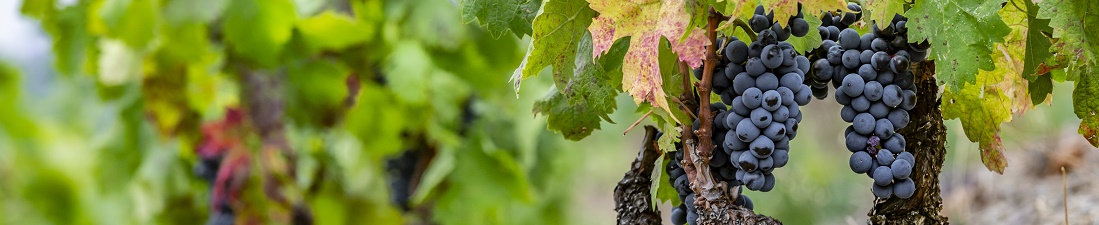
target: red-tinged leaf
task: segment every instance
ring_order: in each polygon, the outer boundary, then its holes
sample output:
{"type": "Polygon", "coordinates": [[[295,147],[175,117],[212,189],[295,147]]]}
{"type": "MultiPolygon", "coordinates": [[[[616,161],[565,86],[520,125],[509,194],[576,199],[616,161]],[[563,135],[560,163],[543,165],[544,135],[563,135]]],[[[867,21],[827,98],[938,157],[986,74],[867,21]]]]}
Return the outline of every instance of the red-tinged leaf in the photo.
{"type": "Polygon", "coordinates": [[[659,55],[658,49],[661,38],[671,39],[672,50],[678,54],[678,58],[692,67],[700,67],[705,54],[704,47],[710,43],[703,30],[696,28],[689,28],[690,16],[685,10],[683,0],[637,2],[622,0],[589,0],[591,8],[600,13],[588,28],[593,38],[593,56],[597,58],[607,52],[615,41],[624,37],[631,37],[630,47],[623,62],[623,89],[631,95],[636,103],[648,102],[659,108],[670,112],[664,91],[661,86],[662,82],[658,59],[659,55]],[[689,35],[682,37],[688,29],[693,29],[689,35]]]}
{"type": "Polygon", "coordinates": [[[982,161],[986,167],[991,171],[996,172],[1002,174],[1007,165],[1007,160],[1003,153],[1004,149],[1000,136],[997,134],[987,145],[982,143],[980,148],[981,152],[981,157],[982,161]]]}

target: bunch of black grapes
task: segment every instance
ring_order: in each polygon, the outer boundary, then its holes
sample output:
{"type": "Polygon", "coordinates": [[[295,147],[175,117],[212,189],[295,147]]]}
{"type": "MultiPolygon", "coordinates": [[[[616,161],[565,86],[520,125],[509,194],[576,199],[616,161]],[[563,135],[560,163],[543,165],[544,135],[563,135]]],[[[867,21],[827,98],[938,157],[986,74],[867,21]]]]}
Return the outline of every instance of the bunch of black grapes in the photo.
{"type": "MultiPolygon", "coordinates": [[[[828,65],[826,60],[829,47],[835,46],[839,39],[840,33],[862,18],[861,7],[857,4],[852,2],[848,4],[847,8],[853,12],[824,12],[820,18],[822,22],[821,26],[817,27],[822,40],[821,46],[811,51],[808,55],[810,61],[817,65],[828,65]]],[[[805,79],[805,83],[810,86],[813,95],[818,99],[825,99],[828,95],[828,84],[830,80],[826,79],[805,79]]],[[[807,71],[810,75],[809,77],[821,77],[814,74],[819,70],[807,71]]],[[[832,80],[833,87],[838,86],[840,80],[832,80]]],[[[823,77],[833,77],[831,75],[823,77]]],[[[830,70],[834,72],[837,70],[830,70]]]]}
{"type": "MultiPolygon", "coordinates": [[[[784,28],[774,21],[773,12],[766,14],[762,7],[757,7],[755,13],[748,23],[757,36],[756,41],[743,41],[731,36],[723,51],[723,56],[713,78],[714,91],[721,96],[723,103],[730,106],[730,110],[716,115],[715,132],[725,131],[721,145],[722,153],[728,155],[730,164],[736,168],[734,178],[748,189],[767,192],[775,186],[775,178],[772,174],[772,170],[785,166],[789,158],[789,141],[796,136],[797,123],[803,118],[798,107],[808,103],[812,99],[811,90],[802,83],[810,66],[809,60],[804,56],[799,55],[787,40],[791,36],[801,37],[808,33],[808,24],[800,14],[789,19],[789,26],[784,28]]],[[[722,135],[715,133],[714,137],[722,135]]]]}
{"type": "Polygon", "coordinates": [[[813,64],[814,80],[831,80],[833,84],[838,84],[834,95],[837,102],[843,105],[840,114],[843,120],[852,124],[845,131],[846,147],[853,153],[849,162],[851,169],[857,173],[865,173],[874,179],[873,193],[880,198],[896,196],[906,200],[915,193],[915,185],[910,177],[915,161],[913,155],[905,150],[906,142],[903,136],[895,132],[910,123],[908,111],[914,108],[916,103],[916,93],[913,74],[909,69],[911,62],[924,61],[929,46],[925,43],[919,44],[908,44],[906,19],[898,14],[884,29],[873,28],[873,32],[861,36],[851,28],[840,31],[838,41],[821,45],[828,49],[826,57],[813,64]]]}

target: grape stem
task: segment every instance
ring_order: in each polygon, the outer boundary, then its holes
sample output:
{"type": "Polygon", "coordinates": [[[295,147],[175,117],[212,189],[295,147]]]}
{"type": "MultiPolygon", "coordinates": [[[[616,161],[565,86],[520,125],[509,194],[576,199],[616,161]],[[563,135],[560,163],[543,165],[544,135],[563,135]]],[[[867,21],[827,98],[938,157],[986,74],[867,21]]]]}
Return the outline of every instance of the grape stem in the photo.
{"type": "MultiPolygon", "coordinates": [[[[709,109],[710,101],[710,95],[712,87],[712,76],[718,62],[714,44],[709,44],[706,48],[706,55],[702,78],[700,82],[695,85],[698,93],[699,101],[699,112],[700,128],[693,133],[697,138],[698,144],[694,152],[688,152],[695,156],[692,165],[697,172],[691,178],[694,190],[699,196],[708,200],[716,200],[722,197],[720,187],[721,185],[714,181],[710,171],[709,164],[714,146],[712,139],[713,112],[709,109]]],[[[716,43],[716,35],[715,28],[721,17],[711,6],[709,12],[709,16],[707,26],[707,36],[712,43],[716,43]]]]}
{"type": "Polygon", "coordinates": [[[757,35],[749,26],[746,22],[740,19],[734,19],[733,22],[735,26],[740,28],[744,30],[745,32],[753,42],[757,41],[757,35]]]}

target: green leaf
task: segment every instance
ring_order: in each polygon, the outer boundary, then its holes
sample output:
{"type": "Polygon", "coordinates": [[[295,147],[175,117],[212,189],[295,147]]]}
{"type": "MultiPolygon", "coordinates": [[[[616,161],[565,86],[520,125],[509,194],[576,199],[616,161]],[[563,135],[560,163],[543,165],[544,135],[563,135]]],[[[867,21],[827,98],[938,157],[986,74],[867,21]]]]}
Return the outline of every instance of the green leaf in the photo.
{"type": "Polygon", "coordinates": [[[229,0],[170,0],[162,10],[165,21],[172,24],[193,23],[208,23],[220,17],[229,4],[229,0]]]}
{"type": "Polygon", "coordinates": [[[351,17],[331,11],[325,11],[318,15],[298,21],[296,27],[305,43],[310,49],[317,50],[329,50],[338,51],[353,45],[359,44],[365,42],[374,35],[375,29],[371,24],[361,22],[351,17]]]}
{"type": "Polygon", "coordinates": [[[1030,97],[1032,104],[1036,105],[1046,101],[1051,94],[1052,94],[1053,88],[1052,76],[1050,72],[1045,74],[1028,76],[1027,75],[1028,86],[1027,86],[1030,97]]]}
{"type": "Polygon", "coordinates": [[[945,82],[952,91],[959,92],[965,84],[975,82],[978,69],[987,71],[996,69],[990,56],[993,52],[991,47],[995,43],[1003,42],[1005,37],[1011,30],[1001,19],[997,12],[1004,1],[962,0],[927,0],[917,1],[907,15],[910,19],[909,26],[909,42],[916,42],[927,39],[931,44],[931,57],[937,61],[935,74],[939,80],[945,82]]]}
{"type": "Polygon", "coordinates": [[[543,114],[547,116],[548,128],[560,133],[568,139],[576,141],[588,136],[595,130],[600,128],[600,122],[604,120],[611,123],[615,123],[607,116],[616,109],[617,104],[615,98],[619,92],[615,77],[622,77],[620,63],[608,61],[621,60],[626,51],[629,41],[622,41],[615,44],[612,50],[597,63],[593,60],[591,55],[592,47],[590,35],[586,34],[578,44],[574,76],[566,78],[563,82],[562,91],[555,86],[545,97],[534,104],[533,110],[534,114],[543,114]]]}
{"type": "Polygon", "coordinates": [[[1049,26],[1050,19],[1038,19],[1039,6],[1028,0],[1011,0],[1011,4],[1016,4],[1015,7],[1019,7],[1018,4],[1025,4],[1026,16],[1026,53],[1024,61],[1023,76],[1026,77],[1041,75],[1035,73],[1037,67],[1052,56],[1050,51],[1051,43],[1049,39],[1046,35],[1053,33],[1053,28],[1049,26]]]}
{"type": "Polygon", "coordinates": [[[869,24],[872,21],[881,21],[883,22],[874,23],[880,28],[886,27],[896,14],[904,15],[905,14],[903,6],[907,2],[904,0],[866,0],[863,6],[863,14],[869,24]]]}
{"type": "MultiPolygon", "coordinates": [[[[700,67],[705,54],[705,48],[710,42],[701,29],[689,27],[690,15],[685,12],[683,0],[677,0],[638,4],[616,0],[592,0],[591,8],[600,14],[587,29],[593,34],[593,52],[597,57],[607,52],[615,40],[625,37],[631,37],[630,47],[623,62],[623,89],[633,97],[636,104],[649,101],[656,108],[670,113],[667,96],[661,86],[663,82],[659,64],[659,44],[662,37],[671,40],[671,49],[677,53],[679,60],[694,68],[700,67]],[[688,29],[693,29],[689,37],[680,39],[688,29]]],[[[672,119],[678,122],[678,118],[673,116],[672,119]]]]}
{"type": "Polygon", "coordinates": [[[330,126],[339,121],[346,106],[345,102],[349,94],[347,83],[347,79],[350,74],[349,68],[337,61],[319,60],[305,60],[290,64],[287,70],[286,95],[287,115],[299,124],[319,126],[330,126]]]}
{"type": "Polygon", "coordinates": [[[22,4],[20,8],[20,12],[25,15],[34,18],[43,20],[47,18],[52,17],[56,12],[55,0],[32,0],[28,1],[22,1],[22,4]]]}
{"type": "Polygon", "coordinates": [[[229,5],[222,28],[227,42],[231,44],[233,52],[264,67],[271,67],[276,66],[279,57],[285,44],[289,41],[295,21],[297,16],[294,7],[289,0],[235,0],[229,5]]]}
{"type": "Polygon", "coordinates": [[[1099,146],[1099,119],[1099,99],[1095,98],[1099,95],[1099,76],[1093,74],[1086,76],[1081,76],[1076,82],[1075,88],[1073,92],[1072,98],[1074,106],[1074,112],[1078,118],[1082,119],[1078,132],[1094,146],[1099,146]]]}
{"type": "Polygon", "coordinates": [[[1091,75],[1097,61],[1096,57],[1099,52],[1099,32],[1095,32],[1094,27],[1099,24],[1099,14],[1096,14],[1094,9],[1099,8],[1099,1],[1077,1],[1052,0],[1041,2],[1037,18],[1044,19],[1050,19],[1049,25],[1054,28],[1051,36],[1057,40],[1050,49],[1051,52],[1057,53],[1056,57],[1062,62],[1067,69],[1069,80],[1086,75],[1091,75]]]}
{"type": "Polygon", "coordinates": [[[126,43],[130,47],[139,50],[144,49],[155,36],[156,27],[159,19],[158,8],[151,0],[107,0],[100,9],[99,13],[103,21],[106,26],[107,36],[112,38],[119,39],[126,43]]]}
{"type": "MultiPolygon", "coordinates": [[[[650,195],[653,196],[653,204],[658,204],[666,202],[673,206],[677,206],[682,203],[679,197],[678,192],[672,185],[668,178],[670,176],[667,172],[665,168],[668,168],[668,164],[675,160],[672,154],[674,151],[670,152],[666,152],[658,158],[659,165],[651,178],[653,181],[649,191],[651,191],[650,195]]],[[[665,135],[669,135],[667,132],[665,135]]]]}
{"type": "Polygon", "coordinates": [[[547,0],[542,13],[538,14],[533,21],[533,27],[532,40],[526,56],[511,78],[517,93],[523,80],[536,75],[549,65],[553,67],[552,73],[555,81],[564,80],[557,77],[573,77],[574,62],[577,52],[577,46],[585,34],[586,29],[591,22],[595,12],[588,8],[588,3],[582,0],[547,0]]]}
{"type": "Polygon", "coordinates": [[[531,34],[532,28],[532,22],[539,8],[542,4],[542,0],[462,0],[461,4],[462,14],[462,20],[467,23],[478,20],[480,25],[488,30],[492,37],[498,39],[510,30],[519,38],[527,34],[531,34]]]}
{"type": "Polygon", "coordinates": [[[432,65],[428,53],[424,51],[423,46],[414,41],[403,41],[393,45],[393,51],[387,60],[386,66],[383,69],[388,84],[396,95],[402,100],[410,104],[417,105],[425,104],[428,100],[429,94],[431,87],[428,82],[431,75],[434,71],[434,65],[432,65]]]}
{"type": "Polygon", "coordinates": [[[1012,118],[1009,98],[1000,89],[991,87],[987,88],[982,85],[967,85],[958,92],[949,89],[944,91],[942,95],[942,106],[944,119],[960,119],[966,135],[970,141],[979,143],[983,163],[989,170],[1002,174],[1004,169],[1007,165],[1007,161],[1003,154],[1003,145],[999,135],[1000,123],[1009,122],[1012,118]]]}

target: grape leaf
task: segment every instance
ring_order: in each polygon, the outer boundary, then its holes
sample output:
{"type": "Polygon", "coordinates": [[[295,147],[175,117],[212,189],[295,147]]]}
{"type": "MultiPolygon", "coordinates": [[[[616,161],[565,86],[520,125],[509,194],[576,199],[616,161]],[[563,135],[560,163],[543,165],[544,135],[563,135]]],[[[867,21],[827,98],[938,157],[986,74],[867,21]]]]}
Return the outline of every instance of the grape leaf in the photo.
{"type": "MultiPolygon", "coordinates": [[[[593,55],[597,58],[608,51],[614,41],[624,37],[631,37],[630,46],[623,63],[623,87],[634,99],[635,103],[649,102],[659,109],[670,112],[665,93],[661,87],[662,81],[658,60],[658,49],[661,37],[674,40],[671,45],[680,60],[686,62],[692,69],[701,66],[705,53],[704,47],[710,43],[702,30],[694,27],[691,35],[681,40],[679,39],[688,28],[690,17],[684,9],[683,0],[675,0],[638,4],[622,0],[589,0],[592,9],[600,13],[588,28],[593,38],[593,55]]],[[[677,118],[673,116],[672,119],[678,122],[677,118]]]]}
{"type": "Polygon", "coordinates": [[[288,0],[238,0],[231,2],[225,13],[223,28],[225,40],[231,44],[233,52],[242,56],[260,65],[267,67],[275,66],[283,47],[290,39],[296,15],[293,4],[288,0]]]}
{"type": "Polygon", "coordinates": [[[301,20],[296,23],[296,27],[303,41],[313,50],[340,50],[369,40],[374,34],[374,29],[373,24],[360,22],[349,16],[340,14],[333,11],[325,11],[318,15],[301,20]]]}
{"type": "MultiPolygon", "coordinates": [[[[671,152],[666,152],[657,159],[658,165],[650,179],[657,182],[651,182],[650,190],[650,194],[653,198],[651,202],[655,205],[666,202],[670,203],[673,207],[681,204],[678,193],[668,179],[669,175],[666,170],[674,158],[671,152]]],[[[667,132],[665,135],[669,135],[667,132]]]]}
{"type": "Polygon", "coordinates": [[[597,62],[593,60],[591,55],[592,47],[590,34],[586,34],[579,43],[576,57],[574,77],[568,78],[564,87],[555,87],[542,99],[535,102],[533,109],[534,114],[543,114],[547,116],[547,125],[549,129],[559,132],[567,139],[577,141],[586,137],[599,128],[602,120],[614,123],[607,115],[616,110],[616,98],[619,88],[613,77],[621,77],[622,73],[619,62],[607,62],[611,60],[621,60],[630,41],[620,41],[613,46],[611,51],[597,62]]]}
{"type": "Polygon", "coordinates": [[[532,26],[532,22],[539,8],[542,4],[542,0],[464,0],[461,2],[462,20],[467,23],[471,22],[476,19],[490,34],[494,38],[499,38],[508,32],[509,30],[519,38],[526,34],[531,34],[532,26]]]}
{"type": "Polygon", "coordinates": [[[1093,146],[1099,145],[1099,137],[1097,133],[1099,128],[1099,102],[1094,96],[1099,96],[1099,76],[1092,75],[1088,76],[1082,76],[1076,81],[1076,85],[1073,94],[1074,111],[1077,116],[1082,119],[1078,132],[1084,136],[1093,146]]]}
{"type": "Polygon", "coordinates": [[[1074,111],[1077,116],[1082,119],[1079,131],[1093,146],[1099,146],[1099,137],[1096,137],[1096,132],[1099,127],[1099,119],[1096,115],[1099,107],[1094,98],[1099,92],[1096,87],[1099,77],[1095,77],[1096,55],[1099,51],[1099,33],[1095,32],[1093,28],[1099,21],[1099,14],[1094,10],[1099,8],[1099,1],[1076,1],[1050,0],[1041,2],[1041,7],[1038,13],[1038,18],[1050,19],[1050,25],[1053,29],[1052,36],[1058,41],[1051,46],[1050,51],[1056,53],[1053,58],[1065,67],[1066,75],[1069,80],[1076,80],[1076,86],[1073,93],[1074,111]]]}
{"type": "Polygon", "coordinates": [[[1052,93],[1052,78],[1047,70],[1045,73],[1039,73],[1037,68],[1053,55],[1050,51],[1051,43],[1045,34],[1052,34],[1053,28],[1049,26],[1050,20],[1036,18],[1040,10],[1038,5],[1031,1],[1025,0],[1012,0],[1013,7],[1020,7],[1019,4],[1024,4],[1026,16],[1026,46],[1022,76],[1028,80],[1028,91],[1031,98],[1032,104],[1037,105],[1046,100],[1052,93]]]}
{"type": "Polygon", "coordinates": [[[577,52],[577,47],[595,12],[590,9],[584,0],[547,0],[542,12],[536,16],[533,22],[532,41],[528,48],[527,55],[510,79],[517,94],[522,80],[536,75],[547,66],[553,66],[552,74],[557,85],[565,85],[557,81],[564,81],[558,77],[572,77],[574,63],[577,52]]]}
{"type": "Polygon", "coordinates": [[[960,119],[967,138],[971,141],[979,143],[982,161],[989,170],[1002,174],[1007,162],[1003,154],[1003,146],[999,135],[1000,123],[1011,121],[1010,100],[1002,91],[995,87],[986,87],[982,85],[966,85],[958,91],[950,89],[945,90],[942,95],[943,103],[942,107],[944,119],[960,119]]]}
{"type": "Polygon", "coordinates": [[[906,4],[905,0],[866,0],[863,7],[863,18],[867,18],[867,22],[874,21],[883,21],[885,22],[874,23],[880,28],[888,27],[888,22],[892,21],[894,15],[899,14],[903,15],[905,14],[903,6],[906,4]]]}
{"type": "Polygon", "coordinates": [[[113,38],[122,40],[129,47],[140,50],[145,48],[155,36],[156,27],[159,19],[159,14],[160,10],[154,8],[154,3],[150,0],[110,0],[103,3],[102,7],[98,12],[105,26],[107,36],[113,38]]]}
{"type": "Polygon", "coordinates": [[[994,51],[990,48],[995,43],[1003,42],[1010,29],[1001,19],[997,12],[1004,1],[960,0],[928,0],[917,1],[907,14],[910,19],[908,25],[910,42],[928,40],[932,46],[930,57],[938,61],[935,72],[938,79],[945,82],[953,92],[958,92],[966,84],[975,82],[978,69],[987,71],[995,69],[990,55],[994,51]]]}

